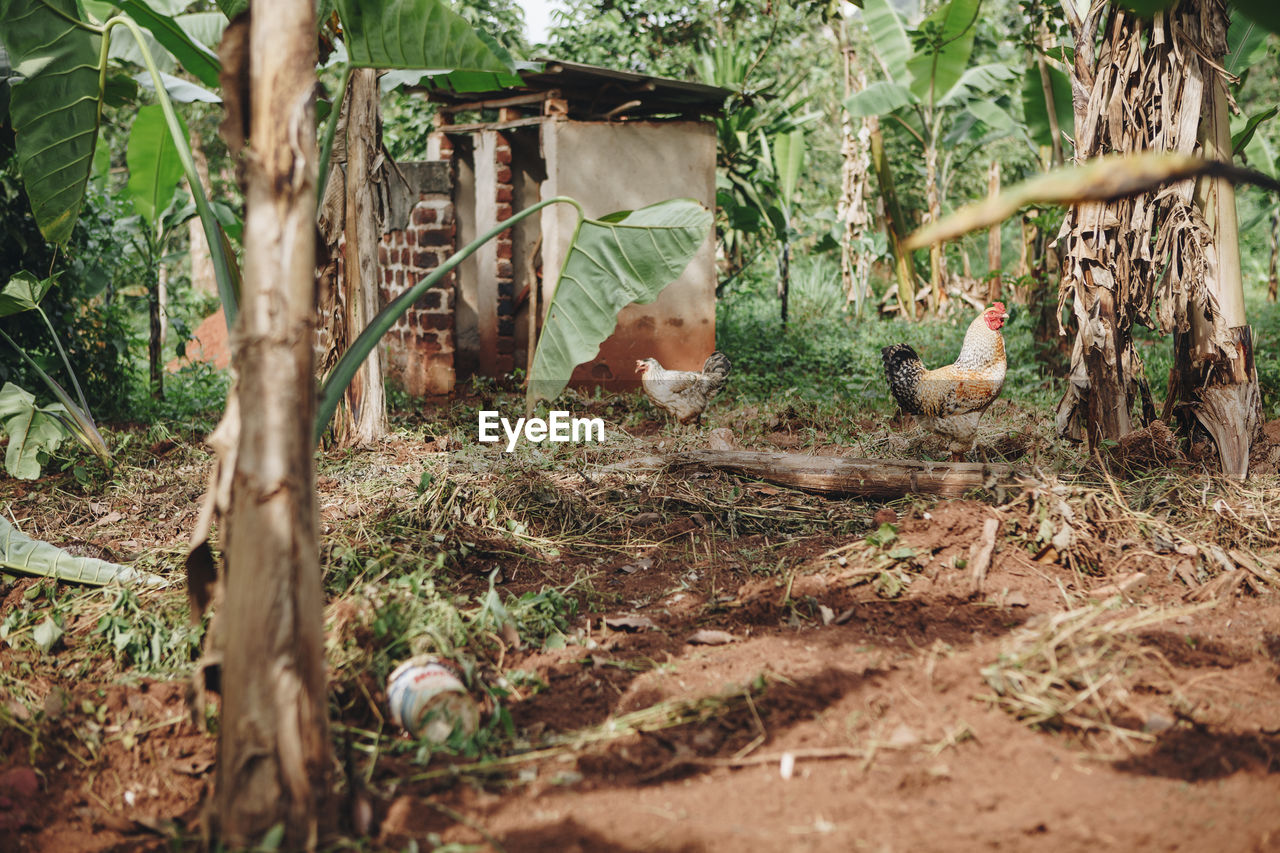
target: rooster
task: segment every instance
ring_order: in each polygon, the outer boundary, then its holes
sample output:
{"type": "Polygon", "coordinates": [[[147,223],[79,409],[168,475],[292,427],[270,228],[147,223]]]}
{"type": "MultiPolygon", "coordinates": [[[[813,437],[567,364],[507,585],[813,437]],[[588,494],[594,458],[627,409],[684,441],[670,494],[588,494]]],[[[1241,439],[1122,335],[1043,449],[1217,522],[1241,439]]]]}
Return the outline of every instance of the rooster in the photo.
{"type": "Polygon", "coordinates": [[[654,357],[636,361],[636,370],[640,374],[644,392],[655,405],[675,418],[682,424],[699,423],[703,412],[711,400],[724,386],[731,367],[729,359],[721,352],[715,351],[705,361],[702,372],[667,370],[654,357]]]}
{"type": "Polygon", "coordinates": [[[1002,302],[996,302],[973,321],[967,330],[958,358],[948,366],[927,371],[914,348],[904,343],[882,348],[882,357],[890,391],[902,410],[920,417],[925,427],[948,438],[952,461],[960,461],[976,444],[978,423],[983,413],[999,395],[1006,375],[1005,347],[1001,329],[1009,315],[1002,302]]]}

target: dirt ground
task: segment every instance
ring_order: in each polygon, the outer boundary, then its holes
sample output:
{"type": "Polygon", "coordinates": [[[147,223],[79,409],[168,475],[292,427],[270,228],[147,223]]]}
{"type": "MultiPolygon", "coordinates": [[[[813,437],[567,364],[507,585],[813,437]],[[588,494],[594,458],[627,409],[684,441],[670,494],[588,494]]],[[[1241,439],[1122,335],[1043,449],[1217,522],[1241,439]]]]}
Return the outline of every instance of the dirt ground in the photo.
{"type": "MultiPolygon", "coordinates": [[[[1277,530],[1274,475],[1246,494],[1200,477],[1210,527],[1168,535],[1157,498],[1127,522],[1112,508],[1105,477],[1088,489],[1058,487],[962,500],[879,503],[822,498],[713,473],[686,485],[695,492],[728,489],[767,514],[839,518],[793,537],[730,530],[726,518],[688,501],[658,501],[600,557],[567,549],[559,561],[482,554],[458,567],[458,592],[480,596],[494,567],[502,569],[504,594],[567,586],[587,572],[595,593],[575,615],[569,645],[554,649],[503,647],[500,671],[523,671],[539,688],[517,689],[507,701],[517,738],[482,772],[467,771],[468,760],[441,754],[425,765],[407,752],[370,757],[336,743],[335,777],[353,773],[330,810],[330,848],[403,850],[410,847],[518,851],[1280,850],[1280,598],[1267,580],[1280,564],[1276,546],[1257,545],[1277,530]],[[975,578],[989,519],[998,531],[985,577],[975,578]]],[[[196,843],[201,805],[211,789],[216,737],[191,721],[183,681],[142,680],[88,657],[51,675],[38,650],[0,643],[0,665],[13,679],[0,703],[0,849],[65,851],[170,849],[196,843]]],[[[96,543],[115,556],[158,549],[177,567],[203,480],[197,469],[163,481],[158,492],[114,496],[94,510],[65,500],[39,518],[37,486],[0,482],[0,502],[46,538],[96,543]]],[[[321,472],[320,501],[325,528],[361,517],[347,508],[361,476],[321,472]]],[[[422,445],[400,438],[362,458],[387,470],[421,456],[422,445]]],[[[24,602],[37,580],[20,580],[5,590],[0,619],[24,602]]],[[[92,624],[71,624],[61,654],[69,659],[92,624]]],[[[785,447],[795,436],[780,431],[757,446],[785,447]]],[[[638,430],[638,447],[659,443],[652,426],[638,430]]],[[[383,686],[368,680],[371,708],[384,700],[383,686]]],[[[400,494],[410,494],[421,464],[406,473],[400,494]]],[[[608,500],[608,485],[596,477],[593,499],[608,500]]]]}

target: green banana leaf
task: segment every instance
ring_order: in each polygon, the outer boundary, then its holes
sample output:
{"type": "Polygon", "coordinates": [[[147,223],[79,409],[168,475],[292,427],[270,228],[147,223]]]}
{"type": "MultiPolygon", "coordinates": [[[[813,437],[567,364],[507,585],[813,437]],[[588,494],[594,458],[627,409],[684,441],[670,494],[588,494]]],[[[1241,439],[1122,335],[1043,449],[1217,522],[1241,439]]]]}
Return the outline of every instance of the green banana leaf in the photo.
{"type": "Polygon", "coordinates": [[[1255,65],[1264,59],[1268,48],[1266,30],[1235,9],[1230,9],[1229,13],[1228,42],[1228,51],[1222,60],[1222,65],[1229,73],[1239,76],[1246,73],[1255,65]]]}
{"type": "Polygon", "coordinates": [[[36,223],[47,240],[61,245],[68,241],[82,204],[90,173],[99,122],[102,93],[100,81],[101,37],[73,24],[79,16],[75,0],[0,0],[0,20],[4,20],[3,37],[15,71],[25,78],[13,84],[10,114],[16,135],[17,155],[36,223]]]}
{"type": "Polygon", "coordinates": [[[805,146],[804,131],[798,129],[775,137],[773,141],[773,158],[783,203],[788,206],[793,202],[797,183],[803,165],[806,147],[805,146]]]}
{"type": "Polygon", "coordinates": [[[627,212],[616,213],[599,220],[583,219],[572,242],[550,304],[528,376],[526,407],[530,408],[539,400],[552,400],[564,390],[575,367],[595,357],[602,343],[615,331],[618,312],[631,303],[651,303],[665,287],[681,275],[707,237],[713,215],[693,199],[675,199],[627,212]]]}
{"type": "Polygon", "coordinates": [[[906,105],[919,102],[917,98],[905,85],[884,81],[879,81],[852,95],[844,101],[844,107],[852,118],[859,118],[869,116],[885,116],[906,105]]]}
{"type": "MultiPolygon", "coordinates": [[[[126,155],[129,174],[126,191],[136,211],[149,226],[154,227],[158,216],[168,207],[183,175],[183,170],[177,147],[169,130],[161,106],[152,104],[139,108],[131,130],[126,155]]],[[[186,134],[185,123],[178,117],[186,134]]]]}
{"type": "Polygon", "coordinates": [[[94,558],[75,556],[53,545],[32,539],[18,530],[4,517],[0,515],[0,569],[65,581],[101,586],[113,583],[139,583],[152,587],[166,586],[168,582],[161,576],[94,558]]]}
{"type": "MultiPolygon", "coordinates": [[[[1024,73],[1022,92],[1024,116],[1029,137],[1038,146],[1052,147],[1052,139],[1045,94],[1038,66],[1033,63],[1024,73]]],[[[1074,137],[1074,112],[1070,80],[1065,73],[1051,65],[1048,69],[1053,95],[1053,104],[1060,130],[1068,136],[1074,137]]]]}
{"type": "Polygon", "coordinates": [[[40,407],[36,405],[34,395],[9,381],[0,390],[0,422],[9,437],[5,458],[5,468],[9,475],[17,479],[34,480],[40,478],[42,466],[41,456],[53,454],[68,434],[58,416],[61,406],[40,407]]]}
{"type": "Polygon", "coordinates": [[[216,4],[221,12],[229,19],[233,19],[238,15],[246,11],[249,5],[249,0],[216,0],[216,4]]]}
{"type": "Polygon", "coordinates": [[[972,54],[981,0],[951,0],[928,17],[921,25],[921,30],[937,27],[938,41],[919,50],[906,64],[912,76],[911,89],[918,98],[930,104],[938,104],[961,79],[972,54]]]}
{"type": "Polygon", "coordinates": [[[1005,82],[1016,78],[1019,74],[1018,68],[1002,63],[991,63],[971,67],[965,70],[958,80],[938,101],[939,107],[962,103],[993,92],[1005,82]]]}
{"type": "Polygon", "coordinates": [[[192,39],[176,19],[160,13],[141,0],[115,0],[117,5],[143,27],[170,53],[176,58],[183,68],[209,87],[216,88],[219,84],[220,61],[208,48],[192,39]]]}
{"type": "Polygon", "coordinates": [[[863,17],[877,56],[881,59],[892,82],[905,86],[911,82],[911,74],[908,69],[908,61],[913,54],[902,19],[888,0],[866,0],[863,9],[863,17]]]}
{"type": "Polygon", "coordinates": [[[445,71],[452,69],[499,72],[509,72],[510,68],[496,55],[474,29],[443,0],[338,0],[337,7],[342,24],[351,67],[410,68],[445,71]]]}

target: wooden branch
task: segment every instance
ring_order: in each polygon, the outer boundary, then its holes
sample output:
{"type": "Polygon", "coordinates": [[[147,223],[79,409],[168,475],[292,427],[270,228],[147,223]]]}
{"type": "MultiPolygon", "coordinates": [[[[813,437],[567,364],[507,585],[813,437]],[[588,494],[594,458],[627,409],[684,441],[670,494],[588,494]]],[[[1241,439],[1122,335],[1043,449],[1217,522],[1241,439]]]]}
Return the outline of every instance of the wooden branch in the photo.
{"type": "Polygon", "coordinates": [[[908,460],[886,460],[850,457],[804,455],[768,452],[696,450],[664,457],[662,461],[673,467],[699,467],[730,471],[786,486],[823,494],[883,498],[899,497],[911,493],[935,495],[943,497],[960,497],[970,490],[996,486],[1017,487],[1028,481],[1011,466],[974,463],[949,463],[908,460]]]}
{"type": "Polygon", "coordinates": [[[983,591],[986,577],[991,561],[1000,524],[999,518],[989,518],[985,520],[981,538],[972,544],[969,557],[969,566],[971,573],[971,588],[973,593],[980,595],[983,591]]]}

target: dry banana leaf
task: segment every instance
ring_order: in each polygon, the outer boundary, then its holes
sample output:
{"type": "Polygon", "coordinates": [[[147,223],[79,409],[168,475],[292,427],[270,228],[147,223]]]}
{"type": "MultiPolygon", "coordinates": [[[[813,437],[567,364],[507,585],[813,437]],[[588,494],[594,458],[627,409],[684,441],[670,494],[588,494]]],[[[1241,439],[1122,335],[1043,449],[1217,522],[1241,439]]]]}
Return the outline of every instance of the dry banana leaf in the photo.
{"type": "Polygon", "coordinates": [[[129,584],[139,583],[152,587],[166,586],[167,582],[163,577],[129,567],[93,558],[75,556],[53,545],[32,539],[19,531],[6,518],[0,517],[0,569],[66,581],[101,586],[113,583],[129,584]]]}
{"type": "Polygon", "coordinates": [[[1023,207],[1109,201],[1142,193],[1164,185],[1204,176],[1224,178],[1235,183],[1250,183],[1280,194],[1280,182],[1256,171],[1191,155],[1165,152],[1145,152],[1133,155],[1100,157],[1083,166],[1059,169],[1021,183],[998,195],[963,207],[935,223],[919,228],[906,239],[905,248],[911,250],[952,240],[968,232],[989,227],[1010,217],[1023,207]]]}

